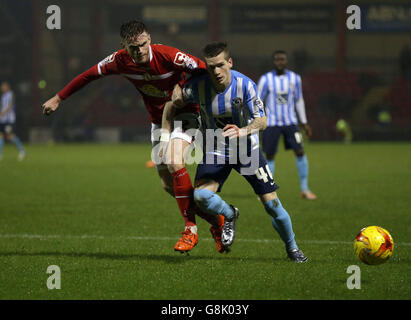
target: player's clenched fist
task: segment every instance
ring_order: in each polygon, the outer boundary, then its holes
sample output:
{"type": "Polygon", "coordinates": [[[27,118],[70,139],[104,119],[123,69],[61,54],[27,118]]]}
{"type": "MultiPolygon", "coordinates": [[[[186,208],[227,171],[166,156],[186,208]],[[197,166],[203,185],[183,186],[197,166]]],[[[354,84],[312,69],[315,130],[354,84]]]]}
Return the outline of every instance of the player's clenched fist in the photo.
{"type": "Polygon", "coordinates": [[[58,108],[61,101],[61,99],[56,93],[56,95],[47,101],[42,105],[43,113],[43,114],[48,115],[49,115],[53,112],[58,108]]]}
{"type": "Polygon", "coordinates": [[[229,137],[229,139],[230,139],[247,136],[247,130],[244,128],[240,128],[236,125],[232,124],[227,124],[223,129],[223,137],[229,137]]]}

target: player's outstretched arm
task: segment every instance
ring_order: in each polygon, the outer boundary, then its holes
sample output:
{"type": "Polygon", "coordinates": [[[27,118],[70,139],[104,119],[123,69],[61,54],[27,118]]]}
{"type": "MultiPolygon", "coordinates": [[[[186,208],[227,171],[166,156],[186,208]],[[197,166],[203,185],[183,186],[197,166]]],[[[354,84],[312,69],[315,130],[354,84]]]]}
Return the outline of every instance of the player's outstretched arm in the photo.
{"type": "Polygon", "coordinates": [[[47,101],[42,105],[43,113],[44,114],[48,116],[49,115],[55,111],[59,106],[60,102],[61,104],[61,99],[57,93],[56,95],[47,101]]]}
{"type": "Polygon", "coordinates": [[[116,52],[106,58],[87,70],[77,76],[70,82],[60,91],[53,97],[47,101],[42,105],[43,109],[43,114],[49,115],[53,112],[58,108],[61,101],[66,99],[70,96],[84,87],[89,83],[106,75],[116,74],[120,73],[119,72],[116,59],[118,53],[116,52]]]}

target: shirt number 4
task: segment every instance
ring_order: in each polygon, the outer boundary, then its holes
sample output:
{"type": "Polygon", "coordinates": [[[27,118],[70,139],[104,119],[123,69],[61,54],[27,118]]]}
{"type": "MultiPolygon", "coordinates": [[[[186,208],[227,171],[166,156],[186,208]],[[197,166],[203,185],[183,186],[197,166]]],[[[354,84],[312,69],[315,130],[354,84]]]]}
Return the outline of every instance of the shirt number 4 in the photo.
{"type": "Polygon", "coordinates": [[[263,180],[264,183],[266,183],[269,181],[268,176],[272,182],[273,181],[273,177],[270,169],[268,165],[268,163],[265,167],[261,167],[257,170],[256,175],[256,176],[259,180],[263,180]]]}

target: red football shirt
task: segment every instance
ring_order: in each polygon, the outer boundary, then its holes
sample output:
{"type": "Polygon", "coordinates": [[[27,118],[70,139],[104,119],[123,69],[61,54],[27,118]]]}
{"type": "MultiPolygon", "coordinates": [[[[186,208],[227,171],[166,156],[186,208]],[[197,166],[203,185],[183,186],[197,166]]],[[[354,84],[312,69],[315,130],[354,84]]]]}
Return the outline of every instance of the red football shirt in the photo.
{"type": "MultiPolygon", "coordinates": [[[[58,93],[59,97],[64,100],[90,82],[106,75],[117,74],[123,76],[132,83],[142,96],[146,107],[150,115],[151,122],[157,124],[161,124],[164,105],[171,97],[174,86],[178,83],[183,84],[193,73],[204,72],[207,68],[203,61],[193,56],[172,47],[159,44],[152,44],[150,47],[150,58],[148,63],[144,64],[136,64],[132,58],[124,48],[115,52],[88,70],[76,77],[64,88],[58,93]]],[[[198,105],[189,105],[178,112],[198,112],[198,105]]]]}

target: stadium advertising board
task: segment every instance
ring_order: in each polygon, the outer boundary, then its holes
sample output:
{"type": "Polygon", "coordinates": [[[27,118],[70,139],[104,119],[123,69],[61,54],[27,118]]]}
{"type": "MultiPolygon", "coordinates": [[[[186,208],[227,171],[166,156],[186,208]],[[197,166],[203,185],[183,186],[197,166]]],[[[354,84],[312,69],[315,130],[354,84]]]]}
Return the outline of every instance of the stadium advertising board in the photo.
{"type": "Polygon", "coordinates": [[[360,5],[362,25],[360,30],[364,32],[407,32],[411,31],[411,4],[392,4],[386,3],[388,4],[360,5]]]}
{"type": "Polygon", "coordinates": [[[241,5],[235,4],[230,9],[230,31],[239,33],[246,32],[257,32],[261,33],[268,32],[332,32],[335,28],[335,7],[332,5],[272,5],[268,6],[248,5],[241,5]]]}

